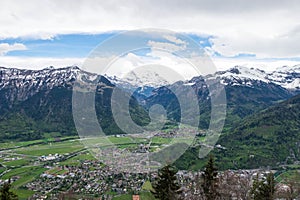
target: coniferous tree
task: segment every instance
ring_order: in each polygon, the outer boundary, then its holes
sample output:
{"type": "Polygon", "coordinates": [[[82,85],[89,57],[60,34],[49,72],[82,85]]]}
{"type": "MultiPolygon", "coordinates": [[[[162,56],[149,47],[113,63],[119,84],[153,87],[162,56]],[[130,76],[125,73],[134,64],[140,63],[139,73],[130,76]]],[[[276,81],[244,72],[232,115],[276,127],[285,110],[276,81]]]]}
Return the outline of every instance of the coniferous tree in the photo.
{"type": "Polygon", "coordinates": [[[11,191],[10,190],[11,187],[10,180],[8,182],[3,184],[3,185],[0,189],[0,199],[3,200],[16,200],[18,199],[16,194],[15,194],[11,191]]]}
{"type": "Polygon", "coordinates": [[[167,165],[158,171],[158,177],[156,181],[153,185],[153,187],[154,191],[151,191],[155,198],[162,200],[174,200],[179,198],[179,194],[181,193],[179,184],[177,182],[177,178],[176,176],[177,170],[173,167],[169,165],[167,165]]]}
{"type": "Polygon", "coordinates": [[[266,178],[267,179],[259,180],[258,178],[258,174],[253,183],[253,185],[251,191],[252,196],[254,200],[273,200],[274,198],[275,188],[275,184],[274,177],[273,173],[269,173],[266,178]]]}
{"type": "Polygon", "coordinates": [[[265,181],[267,181],[264,187],[264,190],[263,190],[267,198],[265,199],[270,200],[274,199],[275,188],[275,184],[274,175],[273,173],[269,173],[267,176],[267,180],[265,181]]]}
{"type": "Polygon", "coordinates": [[[217,176],[218,174],[216,165],[215,167],[214,157],[211,155],[206,165],[205,170],[202,176],[203,180],[202,187],[204,195],[205,196],[207,200],[213,200],[217,198],[218,196],[218,189],[217,191],[218,184],[217,176]]]}
{"type": "Polygon", "coordinates": [[[252,187],[251,189],[251,193],[253,200],[260,200],[258,199],[262,198],[260,193],[261,181],[259,181],[258,173],[257,175],[253,181],[252,187]]]}

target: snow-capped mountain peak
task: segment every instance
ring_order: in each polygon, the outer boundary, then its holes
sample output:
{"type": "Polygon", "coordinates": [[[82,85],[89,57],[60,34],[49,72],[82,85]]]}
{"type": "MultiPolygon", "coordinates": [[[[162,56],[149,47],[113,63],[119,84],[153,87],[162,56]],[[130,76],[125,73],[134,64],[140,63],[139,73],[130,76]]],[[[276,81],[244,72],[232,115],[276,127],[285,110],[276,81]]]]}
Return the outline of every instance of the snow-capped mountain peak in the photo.
{"type": "Polygon", "coordinates": [[[124,87],[125,85],[125,88],[129,86],[132,87],[139,87],[146,86],[156,88],[162,86],[171,84],[175,82],[175,80],[167,80],[161,76],[153,70],[144,70],[136,72],[132,71],[127,75],[123,77],[104,75],[106,77],[114,84],[118,86],[124,87]]]}
{"type": "Polygon", "coordinates": [[[7,92],[7,99],[13,100],[25,100],[29,97],[32,96],[42,90],[47,90],[51,89],[55,87],[71,87],[75,80],[82,80],[83,82],[96,80],[94,79],[98,77],[98,75],[89,73],[82,70],[76,66],[69,66],[71,67],[59,68],[49,67],[39,70],[28,70],[24,69],[10,68],[0,67],[0,90],[6,88],[11,92],[7,92]]]}
{"type": "Polygon", "coordinates": [[[291,66],[284,66],[276,68],[275,72],[276,71],[277,72],[291,72],[289,73],[293,72],[296,73],[300,73],[300,63],[299,65],[291,66]]]}
{"type": "Polygon", "coordinates": [[[272,72],[266,72],[266,71],[254,68],[250,68],[242,66],[236,66],[228,70],[224,71],[217,72],[214,77],[220,78],[222,83],[226,85],[230,84],[233,85],[246,85],[251,86],[253,81],[261,81],[267,83],[273,83],[281,86],[287,89],[291,89],[300,90],[300,64],[292,67],[288,67],[286,66],[278,68],[272,72]]]}
{"type": "Polygon", "coordinates": [[[260,80],[266,82],[268,82],[267,75],[265,71],[258,69],[245,67],[243,66],[236,66],[226,71],[217,72],[217,76],[220,77],[227,77],[227,78],[231,77],[243,79],[249,79],[260,80]]]}
{"type": "Polygon", "coordinates": [[[300,65],[295,65],[297,66],[290,67],[286,66],[278,68],[274,72],[270,73],[268,77],[271,81],[284,87],[288,89],[295,89],[299,90],[300,88],[300,65]]]}

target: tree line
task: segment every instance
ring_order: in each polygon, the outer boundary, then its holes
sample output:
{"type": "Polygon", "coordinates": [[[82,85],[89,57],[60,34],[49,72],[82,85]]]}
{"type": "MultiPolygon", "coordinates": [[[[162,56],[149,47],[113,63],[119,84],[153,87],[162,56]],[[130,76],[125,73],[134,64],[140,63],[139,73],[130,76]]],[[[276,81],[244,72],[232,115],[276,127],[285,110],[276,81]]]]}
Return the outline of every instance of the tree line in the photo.
{"type": "Polygon", "coordinates": [[[252,200],[266,200],[281,199],[292,200],[300,197],[300,185],[289,183],[284,186],[288,187],[283,191],[276,186],[273,173],[271,172],[263,176],[258,173],[254,178],[248,177],[244,177],[239,174],[228,171],[220,173],[215,164],[214,157],[210,156],[203,172],[195,176],[195,179],[190,184],[190,188],[185,188],[181,187],[176,176],[177,170],[174,166],[168,165],[159,170],[157,178],[153,183],[153,191],[151,191],[155,198],[161,200],[180,200],[184,199],[195,200],[229,200],[233,199],[252,200]]]}

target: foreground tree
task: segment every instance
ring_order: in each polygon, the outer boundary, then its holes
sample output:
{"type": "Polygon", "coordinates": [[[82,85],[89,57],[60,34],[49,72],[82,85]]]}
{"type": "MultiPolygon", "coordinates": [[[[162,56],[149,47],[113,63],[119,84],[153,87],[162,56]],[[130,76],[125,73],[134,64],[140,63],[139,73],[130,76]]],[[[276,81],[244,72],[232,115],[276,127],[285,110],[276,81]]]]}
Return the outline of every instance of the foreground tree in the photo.
{"type": "Polygon", "coordinates": [[[15,200],[19,199],[17,197],[17,195],[15,195],[11,190],[10,192],[11,187],[10,180],[8,182],[3,184],[3,185],[0,189],[0,199],[3,200],[15,200]]]}
{"type": "Polygon", "coordinates": [[[153,187],[154,191],[151,191],[155,198],[162,200],[174,200],[179,199],[179,194],[181,193],[179,184],[178,184],[176,175],[177,171],[175,168],[169,165],[166,166],[159,170],[157,179],[153,185],[153,187]]]}
{"type": "Polygon", "coordinates": [[[219,179],[218,174],[217,168],[215,165],[214,157],[211,155],[205,167],[205,170],[199,174],[197,174],[192,182],[190,190],[186,193],[185,198],[185,199],[194,200],[217,200],[222,199],[221,196],[219,188],[220,180],[222,179],[219,179]]]}
{"type": "Polygon", "coordinates": [[[251,191],[252,196],[254,200],[263,200],[261,199],[268,200],[272,200],[274,199],[275,187],[275,182],[273,173],[269,173],[266,178],[266,179],[259,180],[258,174],[257,176],[253,183],[253,185],[251,191]]]}
{"type": "Polygon", "coordinates": [[[217,171],[217,167],[215,166],[214,157],[211,155],[206,165],[205,170],[202,176],[203,180],[202,187],[204,195],[205,196],[207,200],[213,200],[217,199],[218,195],[218,181],[217,177],[218,173],[217,171]]]}

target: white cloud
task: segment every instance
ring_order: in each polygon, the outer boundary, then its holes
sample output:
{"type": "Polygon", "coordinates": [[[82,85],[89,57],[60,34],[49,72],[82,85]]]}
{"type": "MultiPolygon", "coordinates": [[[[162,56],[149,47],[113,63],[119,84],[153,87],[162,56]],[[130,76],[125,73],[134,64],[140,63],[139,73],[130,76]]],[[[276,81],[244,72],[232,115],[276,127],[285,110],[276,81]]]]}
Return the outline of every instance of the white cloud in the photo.
{"type": "Polygon", "coordinates": [[[73,66],[74,65],[81,67],[82,64],[84,60],[83,58],[53,58],[33,57],[22,57],[4,56],[0,56],[0,65],[3,67],[8,67],[24,69],[42,69],[50,66],[59,67],[73,66]]]}
{"type": "Polygon", "coordinates": [[[267,60],[261,59],[263,60],[257,59],[247,59],[243,58],[238,59],[226,58],[212,58],[212,61],[214,65],[217,69],[219,71],[225,70],[233,67],[237,65],[242,66],[244,66],[250,68],[255,68],[262,69],[266,71],[273,71],[280,67],[285,66],[294,67],[292,66],[299,65],[300,63],[299,61],[285,60],[267,60]]]}
{"type": "Polygon", "coordinates": [[[82,64],[82,68],[87,71],[100,74],[106,74],[112,76],[122,77],[126,76],[132,72],[144,67],[146,68],[148,67],[153,70],[151,67],[155,66],[156,71],[154,72],[164,76],[169,73],[168,81],[172,82],[184,79],[191,79],[192,77],[212,73],[214,73],[216,70],[211,60],[204,57],[193,57],[188,59],[184,59],[168,52],[158,49],[153,50],[145,56],[144,55],[140,56],[133,53],[128,53],[127,55],[120,57],[116,56],[106,57],[93,57],[89,58],[82,64]]]}
{"type": "Polygon", "coordinates": [[[173,35],[165,35],[164,38],[171,42],[175,43],[176,44],[182,45],[186,45],[186,42],[180,39],[173,35]]]}
{"type": "Polygon", "coordinates": [[[150,46],[152,51],[155,51],[155,48],[168,51],[169,52],[173,52],[186,50],[187,46],[187,42],[182,40],[178,38],[174,35],[168,34],[161,37],[167,40],[169,41],[167,42],[161,42],[150,40],[147,43],[148,46],[150,46]]]}
{"type": "Polygon", "coordinates": [[[48,39],[58,34],[79,33],[97,33],[115,30],[130,30],[140,28],[150,28],[148,27],[167,29],[184,32],[190,32],[203,35],[214,35],[212,50],[228,56],[232,56],[241,53],[250,53],[257,54],[258,57],[300,57],[300,39],[299,32],[300,6],[299,1],[295,0],[286,1],[276,0],[270,0],[262,1],[258,0],[246,1],[240,1],[230,0],[226,1],[210,0],[189,0],[185,1],[177,0],[157,1],[147,0],[143,1],[131,0],[125,2],[113,0],[109,1],[87,0],[80,0],[75,3],[71,0],[66,0],[62,1],[56,0],[50,1],[28,0],[25,5],[23,1],[13,0],[2,0],[0,3],[0,38],[21,37],[30,37],[48,39]]]}
{"type": "Polygon", "coordinates": [[[236,56],[240,54],[255,54],[259,58],[267,58],[271,57],[275,58],[279,58],[300,57],[300,30],[297,30],[297,32],[295,31],[288,32],[284,34],[274,34],[269,36],[256,33],[245,33],[241,34],[235,33],[234,36],[230,35],[223,35],[217,38],[210,39],[212,43],[211,51],[212,50],[219,53],[224,56],[236,56]]]}
{"type": "Polygon", "coordinates": [[[182,50],[185,50],[186,49],[186,45],[184,44],[180,45],[172,44],[174,43],[164,42],[158,42],[150,40],[151,41],[148,41],[147,45],[151,47],[153,50],[154,48],[163,49],[169,51],[174,52],[182,50]]]}
{"type": "Polygon", "coordinates": [[[11,51],[24,50],[28,49],[26,47],[26,46],[20,43],[9,44],[7,43],[0,43],[0,55],[2,56],[6,54],[11,51]]]}

